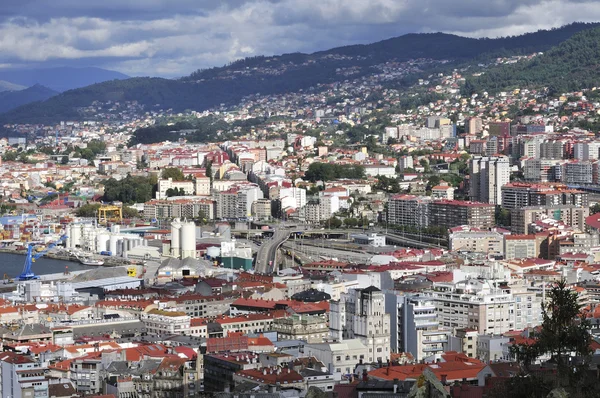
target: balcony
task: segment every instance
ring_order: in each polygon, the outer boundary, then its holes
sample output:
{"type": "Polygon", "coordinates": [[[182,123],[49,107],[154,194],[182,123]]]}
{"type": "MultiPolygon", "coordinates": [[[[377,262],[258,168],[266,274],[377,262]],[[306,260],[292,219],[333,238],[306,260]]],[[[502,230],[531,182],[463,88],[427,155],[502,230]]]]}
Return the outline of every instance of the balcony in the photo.
{"type": "Polygon", "coordinates": [[[423,352],[443,352],[443,347],[425,347],[424,349],[423,347],[423,352]]]}
{"type": "Polygon", "coordinates": [[[425,339],[427,340],[422,340],[422,343],[425,344],[433,344],[442,343],[446,343],[449,341],[446,339],[442,339],[438,340],[428,339],[430,340],[425,339]]]}

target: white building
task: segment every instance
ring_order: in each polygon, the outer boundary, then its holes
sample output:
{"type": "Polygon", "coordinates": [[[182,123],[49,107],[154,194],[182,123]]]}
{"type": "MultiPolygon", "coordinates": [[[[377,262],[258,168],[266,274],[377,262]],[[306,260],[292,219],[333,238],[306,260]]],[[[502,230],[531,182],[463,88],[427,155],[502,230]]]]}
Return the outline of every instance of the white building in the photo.
{"type": "Polygon", "coordinates": [[[162,179],[158,180],[158,189],[156,193],[156,199],[167,199],[167,191],[170,189],[183,189],[185,195],[193,195],[195,191],[195,186],[194,182],[189,180],[181,181],[175,181],[171,178],[167,179],[162,179]]]}
{"type": "Polygon", "coordinates": [[[502,196],[501,187],[510,182],[510,166],[508,157],[504,156],[494,157],[490,157],[474,156],[470,162],[470,192],[469,194],[470,200],[500,205],[502,204],[502,196]]]}
{"type": "Polygon", "coordinates": [[[365,360],[370,362],[385,361],[390,357],[390,314],[385,312],[385,303],[383,291],[373,286],[363,289],[357,289],[341,295],[340,301],[330,301],[330,329],[332,337],[340,342],[346,339],[359,339],[368,349],[368,354],[365,360]]]}
{"type": "Polygon", "coordinates": [[[368,357],[368,350],[365,344],[359,339],[349,339],[344,341],[328,343],[308,344],[304,345],[304,352],[311,356],[313,356],[324,364],[327,368],[329,372],[338,377],[343,374],[345,375],[352,374],[356,366],[362,361],[366,361],[368,357]]]}
{"type": "Polygon", "coordinates": [[[391,327],[391,348],[393,352],[408,352],[412,354],[416,361],[420,362],[426,358],[442,354],[447,350],[448,339],[450,334],[450,328],[443,328],[438,321],[435,302],[431,298],[415,295],[398,295],[389,292],[386,296],[386,311],[390,313],[392,318],[391,327]]]}
{"type": "Polygon", "coordinates": [[[306,204],[306,190],[302,188],[292,187],[290,188],[284,188],[280,189],[279,193],[279,197],[283,203],[284,198],[293,198],[294,208],[303,208],[306,204]]]}

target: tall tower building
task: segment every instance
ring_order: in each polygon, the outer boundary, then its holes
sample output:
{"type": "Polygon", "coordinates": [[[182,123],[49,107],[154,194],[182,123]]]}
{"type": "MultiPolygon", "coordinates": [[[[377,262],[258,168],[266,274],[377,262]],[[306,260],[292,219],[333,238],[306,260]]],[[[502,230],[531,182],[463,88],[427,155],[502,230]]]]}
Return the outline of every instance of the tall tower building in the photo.
{"type": "Polygon", "coordinates": [[[490,157],[474,156],[470,162],[470,187],[469,196],[470,200],[498,205],[502,205],[502,197],[501,188],[510,182],[510,166],[508,158],[504,156],[490,157]]]}
{"type": "Polygon", "coordinates": [[[330,332],[333,338],[339,341],[346,339],[359,339],[368,349],[368,356],[364,359],[370,362],[380,361],[385,362],[390,358],[390,314],[385,312],[385,300],[384,293],[374,286],[363,289],[357,289],[341,295],[340,301],[331,301],[330,312],[330,332]]]}

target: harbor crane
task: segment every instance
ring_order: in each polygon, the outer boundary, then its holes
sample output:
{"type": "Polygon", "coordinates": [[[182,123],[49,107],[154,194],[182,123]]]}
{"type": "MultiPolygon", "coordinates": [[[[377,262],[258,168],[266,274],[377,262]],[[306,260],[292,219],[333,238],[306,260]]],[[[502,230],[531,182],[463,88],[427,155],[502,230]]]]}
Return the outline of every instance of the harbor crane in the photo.
{"type": "Polygon", "coordinates": [[[40,279],[39,275],[36,275],[32,270],[32,264],[38,259],[45,255],[48,251],[56,246],[60,243],[67,239],[67,235],[62,235],[58,240],[47,245],[46,248],[34,254],[34,248],[36,245],[36,243],[29,243],[27,247],[27,251],[26,258],[23,269],[22,273],[16,278],[19,281],[24,281],[40,279]]]}

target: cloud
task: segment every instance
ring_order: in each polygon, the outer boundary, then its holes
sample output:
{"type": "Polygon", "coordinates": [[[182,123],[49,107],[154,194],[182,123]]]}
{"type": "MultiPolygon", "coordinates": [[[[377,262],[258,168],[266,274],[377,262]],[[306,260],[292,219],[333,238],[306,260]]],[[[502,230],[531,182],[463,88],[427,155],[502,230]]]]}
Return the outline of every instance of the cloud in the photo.
{"type": "Polygon", "coordinates": [[[263,54],[267,55],[298,51],[310,52],[343,45],[372,42],[407,33],[442,31],[475,37],[491,37],[512,35],[540,29],[560,26],[575,21],[600,21],[600,9],[595,1],[575,0],[488,0],[484,2],[477,0],[270,0],[54,0],[51,6],[44,0],[4,0],[0,13],[0,64],[59,65],[92,65],[111,68],[133,75],[181,76],[200,68],[221,65],[242,57],[263,54]]]}

